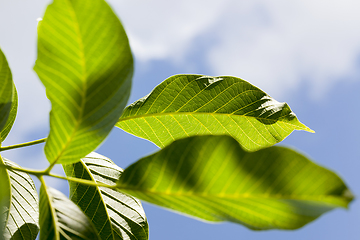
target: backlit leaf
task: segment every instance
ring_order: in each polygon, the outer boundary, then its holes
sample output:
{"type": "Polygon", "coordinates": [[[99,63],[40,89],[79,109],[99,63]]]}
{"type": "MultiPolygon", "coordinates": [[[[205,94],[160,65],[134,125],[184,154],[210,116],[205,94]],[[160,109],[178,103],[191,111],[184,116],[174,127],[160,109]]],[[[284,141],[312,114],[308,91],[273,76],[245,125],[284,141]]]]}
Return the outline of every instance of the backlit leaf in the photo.
{"type": "MultiPolygon", "coordinates": [[[[69,181],[70,189],[70,197],[72,201],[76,203],[91,220],[97,229],[101,239],[112,240],[119,239],[148,240],[148,225],[145,214],[140,201],[133,197],[108,188],[100,187],[95,187],[81,184],[69,181]]],[[[69,165],[64,165],[64,169],[67,176],[90,180],[105,184],[114,185],[119,178],[123,170],[120,168],[109,159],[94,152],[84,158],[79,162],[69,165]]]]}
{"type": "Polygon", "coordinates": [[[119,189],[134,196],[149,202],[208,221],[216,222],[223,221],[228,221],[242,224],[252,229],[260,230],[265,229],[296,229],[315,219],[325,212],[338,207],[346,207],[352,199],[352,195],[343,182],[336,174],[315,164],[297,152],[283,147],[272,147],[253,152],[244,151],[236,140],[228,136],[197,136],[178,140],[156,153],[142,159],[125,169],[118,183],[119,189]]]}
{"type": "Polygon", "coordinates": [[[80,208],[59,191],[55,189],[42,185],[40,191],[40,240],[45,240],[76,239],[93,240],[100,239],[94,227],[86,215],[82,212],[80,208]]]}
{"type": "Polygon", "coordinates": [[[15,120],[17,109],[17,94],[15,86],[12,79],[12,75],[7,61],[3,53],[0,48],[0,144],[4,141],[10,130],[15,120]]]}
{"type": "Polygon", "coordinates": [[[253,151],[270,146],[281,141],[294,130],[313,131],[298,121],[298,120],[287,104],[278,102],[259,89],[244,80],[233,77],[213,77],[197,75],[177,75],[167,79],[153,90],[149,95],[135,102],[126,108],[116,126],[134,135],[151,141],[160,147],[164,147],[176,139],[197,135],[222,135],[227,134],[233,136],[245,149],[253,151]]]}
{"type": "MultiPolygon", "coordinates": [[[[11,239],[32,240],[36,239],[39,230],[38,219],[39,221],[38,195],[34,183],[28,174],[21,172],[9,170],[5,170],[4,168],[0,168],[0,228],[0,239],[11,239]]],[[[0,164],[3,164],[11,166],[19,167],[18,165],[6,159],[0,157],[0,164]]]]}
{"type": "Polygon", "coordinates": [[[126,34],[119,20],[109,6],[102,0],[85,1],[81,0],[55,0],[52,4],[48,6],[45,15],[38,28],[38,58],[34,68],[46,88],[46,93],[52,104],[52,109],[50,115],[50,132],[45,147],[45,153],[49,162],[64,163],[68,164],[78,161],[92,151],[103,141],[115,124],[124,108],[129,97],[133,67],[132,56],[126,34]]]}

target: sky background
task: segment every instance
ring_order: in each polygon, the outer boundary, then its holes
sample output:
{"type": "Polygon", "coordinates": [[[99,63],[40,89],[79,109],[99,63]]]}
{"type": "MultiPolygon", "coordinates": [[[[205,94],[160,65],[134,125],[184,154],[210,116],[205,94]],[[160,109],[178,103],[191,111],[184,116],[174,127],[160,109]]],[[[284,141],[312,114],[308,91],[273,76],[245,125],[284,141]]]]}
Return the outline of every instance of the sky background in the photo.
{"type": "MultiPolygon", "coordinates": [[[[157,85],[171,75],[183,73],[193,73],[211,75],[230,75],[242,78],[257,86],[279,101],[286,101],[302,122],[317,133],[295,132],[281,143],[299,150],[321,165],[338,173],[357,197],[360,193],[360,130],[359,126],[360,80],[360,17],[358,13],[360,2],[353,0],[332,1],[318,0],[254,0],[250,1],[228,0],[184,0],[180,1],[166,0],[111,0],[110,4],[121,19],[128,34],[135,59],[135,71],[130,103],[146,95],[157,85]]],[[[41,0],[0,0],[0,46],[8,60],[19,95],[18,119],[3,146],[10,145],[46,137],[49,129],[48,116],[50,105],[45,95],[45,90],[32,68],[36,58],[36,19],[43,16],[46,6],[51,1],[41,0]]],[[[326,214],[301,229],[293,231],[270,231],[254,232],[240,225],[228,223],[208,224],[144,203],[144,207],[149,221],[151,240],[205,239],[209,240],[234,239],[319,240],[360,239],[360,203],[356,199],[350,206],[349,210],[339,209],[326,214]]],[[[97,151],[111,159],[123,169],[140,158],[156,151],[157,147],[145,140],[137,138],[115,128],[97,151]]],[[[43,154],[43,144],[18,150],[3,152],[5,157],[25,167],[42,169],[49,165],[43,154]]],[[[66,181],[46,178],[48,184],[69,193],[66,181]]],[[[55,172],[62,173],[61,167],[55,167],[55,172]]]]}

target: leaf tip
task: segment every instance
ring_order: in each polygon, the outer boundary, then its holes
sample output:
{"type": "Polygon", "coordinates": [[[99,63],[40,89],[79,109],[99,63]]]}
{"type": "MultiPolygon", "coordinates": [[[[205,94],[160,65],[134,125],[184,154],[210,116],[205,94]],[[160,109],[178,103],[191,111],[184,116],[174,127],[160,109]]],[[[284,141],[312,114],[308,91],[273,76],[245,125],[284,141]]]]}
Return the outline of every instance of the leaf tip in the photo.
{"type": "Polygon", "coordinates": [[[349,203],[353,201],[355,197],[352,192],[348,189],[345,189],[342,194],[343,197],[347,199],[349,203]]]}
{"type": "Polygon", "coordinates": [[[315,131],[311,129],[302,123],[300,123],[301,125],[301,127],[295,130],[301,130],[306,131],[311,133],[315,133],[315,131]]]}
{"type": "Polygon", "coordinates": [[[309,128],[307,128],[306,131],[311,133],[315,133],[315,131],[309,128]]]}

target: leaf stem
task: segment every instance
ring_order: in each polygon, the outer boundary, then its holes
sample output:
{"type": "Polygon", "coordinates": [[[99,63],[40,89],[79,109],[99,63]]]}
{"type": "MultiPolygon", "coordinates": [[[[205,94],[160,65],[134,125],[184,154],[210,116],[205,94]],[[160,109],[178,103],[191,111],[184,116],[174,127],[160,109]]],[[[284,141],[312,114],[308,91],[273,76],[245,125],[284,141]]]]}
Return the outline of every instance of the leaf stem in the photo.
{"type": "Polygon", "coordinates": [[[50,174],[50,172],[55,165],[56,163],[56,161],[52,162],[49,166],[49,167],[44,170],[45,174],[50,174]]]}
{"type": "Polygon", "coordinates": [[[8,165],[0,164],[0,168],[4,168],[9,170],[23,172],[33,175],[39,178],[40,177],[44,175],[46,175],[44,171],[40,170],[36,170],[32,169],[24,168],[13,166],[8,165]]]}
{"type": "Polygon", "coordinates": [[[42,177],[44,176],[48,176],[57,178],[61,179],[91,186],[99,187],[103,187],[115,189],[118,186],[114,185],[111,185],[93,181],[89,180],[81,179],[80,178],[68,177],[50,173],[51,172],[47,172],[47,169],[43,170],[36,170],[25,168],[20,168],[18,167],[1,164],[0,163],[0,168],[4,168],[9,170],[23,172],[36,176],[41,182],[42,177]]]}
{"type": "Polygon", "coordinates": [[[113,188],[113,189],[117,187],[115,184],[113,185],[106,184],[89,180],[81,179],[80,178],[68,177],[63,176],[50,173],[46,175],[53,177],[70,181],[91,186],[100,187],[113,188]]]}
{"type": "Polygon", "coordinates": [[[9,150],[12,149],[20,148],[33,145],[38,144],[45,142],[47,138],[44,138],[40,139],[32,141],[19,144],[12,145],[3,147],[0,147],[0,152],[3,151],[9,150]]]}

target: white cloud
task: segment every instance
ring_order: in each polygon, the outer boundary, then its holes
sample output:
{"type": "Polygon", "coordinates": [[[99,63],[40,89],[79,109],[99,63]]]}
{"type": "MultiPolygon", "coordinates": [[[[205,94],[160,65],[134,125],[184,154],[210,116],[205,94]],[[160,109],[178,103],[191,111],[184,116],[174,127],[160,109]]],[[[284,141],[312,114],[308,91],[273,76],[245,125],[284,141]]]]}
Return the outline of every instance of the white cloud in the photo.
{"type": "Polygon", "coordinates": [[[186,62],[186,58],[193,47],[192,41],[200,36],[209,36],[217,42],[209,48],[206,56],[208,65],[215,75],[234,75],[248,80],[272,94],[280,96],[289,90],[295,90],[301,81],[307,80],[311,88],[311,94],[318,99],[325,94],[337,81],[344,81],[358,72],[356,62],[360,52],[360,33],[357,28],[360,24],[360,16],[357,11],[360,7],[360,2],[352,0],[334,1],[313,0],[275,1],[256,0],[252,1],[220,0],[204,1],[200,0],[170,1],[159,0],[155,1],[133,0],[135,1],[110,1],[121,17],[128,31],[134,53],[137,58],[143,61],[150,61],[156,59],[167,59],[177,62],[186,62]]]}
{"type": "Polygon", "coordinates": [[[29,134],[36,132],[40,129],[48,128],[48,118],[50,106],[49,102],[46,97],[44,88],[35,73],[32,69],[34,65],[36,57],[36,37],[37,19],[43,15],[46,4],[50,0],[35,0],[31,2],[26,2],[15,0],[0,3],[0,30],[1,34],[0,41],[0,45],[6,56],[10,66],[18,93],[19,102],[18,115],[14,127],[6,140],[6,144],[21,143],[19,142],[34,140],[29,138],[29,134]]]}
{"type": "MultiPolygon", "coordinates": [[[[360,17],[358,13],[360,2],[353,0],[334,1],[312,0],[295,0],[291,1],[279,0],[268,1],[262,0],[245,1],[231,0],[185,0],[181,1],[163,0],[111,0],[110,3],[121,18],[129,35],[134,54],[141,61],[148,62],[159,58],[186,66],[197,43],[209,46],[202,59],[212,71],[207,74],[220,75],[233,75],[246,79],[268,92],[276,98],[289,90],[295,91],[302,81],[307,81],[314,96],[321,96],[338,81],[345,81],[359,73],[355,64],[360,52],[360,17]],[[204,40],[208,38],[212,40],[212,44],[199,43],[198,39],[204,40]]],[[[46,4],[51,0],[36,0],[27,3],[19,0],[0,2],[0,44],[10,63],[19,95],[19,114],[12,133],[7,140],[7,144],[29,141],[29,134],[48,125],[48,114],[50,107],[43,87],[32,69],[36,56],[36,19],[42,17],[46,4]]]]}
{"type": "MultiPolygon", "coordinates": [[[[360,18],[355,9],[359,9],[360,4],[353,1],[344,1],[340,2],[330,1],[294,1],[288,2],[284,1],[280,4],[271,4],[265,1],[258,1],[258,6],[262,6],[262,11],[253,10],[252,15],[261,19],[265,14],[271,24],[264,24],[259,21],[251,24],[252,28],[238,31],[221,30],[221,36],[228,36],[221,39],[221,44],[211,50],[210,64],[223,74],[228,72],[245,77],[278,94],[289,89],[295,89],[301,80],[308,79],[311,83],[312,96],[320,97],[332,86],[335,81],[344,80],[350,73],[356,71],[355,61],[359,55],[360,45],[360,33],[356,30],[360,23],[360,18]],[[226,58],[230,61],[221,61],[226,58]]],[[[224,18],[222,24],[226,25],[231,19],[224,18]]],[[[244,24],[248,22],[239,20],[244,24]]]]}
{"type": "Polygon", "coordinates": [[[195,0],[170,1],[158,0],[149,1],[143,0],[123,1],[113,0],[110,3],[123,21],[130,39],[133,50],[137,58],[146,61],[157,59],[176,58],[183,56],[191,42],[195,37],[203,33],[222,15],[222,10],[226,5],[227,0],[217,1],[195,0]]]}

